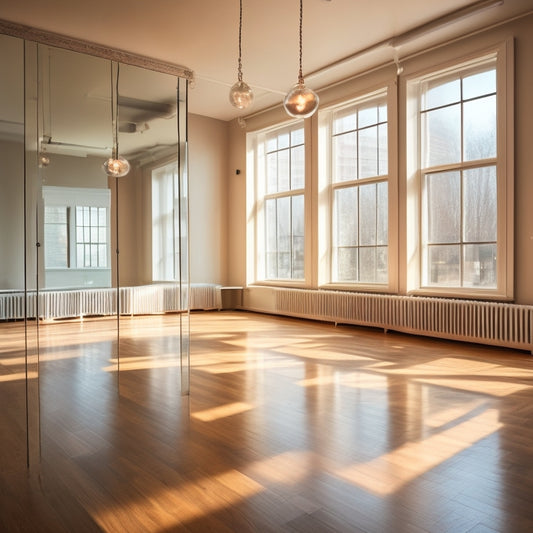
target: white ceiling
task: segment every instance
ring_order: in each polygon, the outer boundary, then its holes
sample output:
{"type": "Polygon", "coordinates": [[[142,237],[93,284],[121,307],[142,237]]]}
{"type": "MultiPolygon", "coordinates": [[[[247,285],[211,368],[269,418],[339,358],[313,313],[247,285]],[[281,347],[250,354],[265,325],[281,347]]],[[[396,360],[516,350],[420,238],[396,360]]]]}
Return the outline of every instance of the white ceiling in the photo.
{"type": "MultiPolygon", "coordinates": [[[[284,95],[297,80],[299,0],[243,0],[243,33],[242,44],[244,80],[251,85],[255,93],[254,107],[243,112],[232,107],[228,100],[228,90],[237,79],[239,0],[93,0],[82,2],[78,0],[1,0],[0,18],[181,65],[194,71],[195,77],[189,96],[189,109],[193,113],[228,121],[242,114],[247,114],[281,103],[284,95]]],[[[303,67],[307,85],[316,90],[369,68],[393,60],[394,48],[387,46],[334,66],[334,63],[380,42],[385,41],[475,2],[469,0],[304,0],[303,67]]],[[[502,4],[420,36],[397,48],[397,54],[401,57],[430,45],[475,30],[533,9],[533,0],[505,0],[502,4]]]]}

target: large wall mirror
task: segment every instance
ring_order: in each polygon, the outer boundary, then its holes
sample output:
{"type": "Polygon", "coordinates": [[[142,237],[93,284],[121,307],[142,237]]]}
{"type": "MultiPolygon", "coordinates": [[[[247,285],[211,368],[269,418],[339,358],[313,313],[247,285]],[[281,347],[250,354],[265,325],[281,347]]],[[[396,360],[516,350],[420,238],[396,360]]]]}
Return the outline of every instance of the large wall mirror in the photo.
{"type": "Polygon", "coordinates": [[[48,446],[60,445],[67,436],[60,433],[65,426],[71,438],[79,427],[89,429],[108,415],[111,396],[148,395],[149,391],[135,390],[135,372],[166,372],[169,396],[189,394],[189,347],[187,129],[187,78],[176,74],[118,61],[111,53],[93,55],[46,42],[0,33],[0,159],[0,405],[0,438],[5,441],[0,448],[10,455],[0,458],[0,467],[36,464],[48,446]],[[128,175],[116,179],[103,171],[103,163],[111,156],[114,144],[131,165],[128,175]],[[139,327],[148,335],[166,339],[158,351],[139,341],[139,327]],[[57,442],[42,441],[41,424],[57,425],[57,442]],[[173,315],[162,334],[161,316],[173,315]],[[88,367],[92,386],[80,382],[81,368],[86,381],[88,367]],[[56,407],[69,402],[68,413],[56,407]],[[53,376],[54,387],[47,387],[47,380],[53,376]]]}

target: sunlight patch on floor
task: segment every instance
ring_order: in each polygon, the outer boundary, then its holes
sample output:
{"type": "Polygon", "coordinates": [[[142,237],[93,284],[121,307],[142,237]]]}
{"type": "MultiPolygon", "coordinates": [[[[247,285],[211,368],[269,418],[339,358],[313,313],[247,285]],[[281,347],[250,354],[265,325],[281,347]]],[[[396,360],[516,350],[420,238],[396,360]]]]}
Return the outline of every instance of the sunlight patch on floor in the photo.
{"type": "Polygon", "coordinates": [[[191,414],[192,417],[205,422],[211,422],[223,418],[243,413],[253,409],[255,405],[243,402],[237,402],[235,403],[222,405],[205,410],[196,412],[191,414]]]}
{"type": "Polygon", "coordinates": [[[337,469],[334,473],[340,478],[380,496],[385,496],[394,493],[413,480],[465,450],[477,442],[498,431],[503,425],[499,420],[499,412],[495,409],[489,409],[484,412],[451,428],[429,437],[419,442],[409,442],[394,450],[378,457],[366,463],[355,464],[346,468],[337,469]]]}
{"type": "Polygon", "coordinates": [[[257,461],[246,467],[246,471],[258,478],[264,480],[269,483],[289,484],[291,485],[299,483],[305,480],[313,470],[316,470],[317,456],[310,451],[304,450],[294,450],[285,452],[275,456],[267,458],[261,461],[257,461]]]}
{"type": "Polygon", "coordinates": [[[26,378],[31,379],[37,379],[38,377],[38,373],[34,371],[30,372],[28,372],[27,377],[25,372],[14,373],[8,374],[0,375],[0,382],[9,382],[14,381],[25,380],[26,378]]]}
{"type": "MultiPolygon", "coordinates": [[[[263,486],[237,470],[230,470],[217,475],[206,476],[202,479],[184,483],[176,487],[166,487],[161,489],[150,498],[144,498],[135,503],[135,513],[148,520],[143,522],[146,527],[149,522],[149,517],[156,517],[157,531],[172,531],[180,525],[190,523],[216,513],[226,508],[232,507],[266,490],[263,486]],[[198,487],[202,487],[202,494],[198,494],[198,487]]],[[[128,522],[128,515],[131,511],[131,503],[123,508],[119,508],[115,505],[94,512],[94,520],[106,531],[123,529],[128,522]]]]}

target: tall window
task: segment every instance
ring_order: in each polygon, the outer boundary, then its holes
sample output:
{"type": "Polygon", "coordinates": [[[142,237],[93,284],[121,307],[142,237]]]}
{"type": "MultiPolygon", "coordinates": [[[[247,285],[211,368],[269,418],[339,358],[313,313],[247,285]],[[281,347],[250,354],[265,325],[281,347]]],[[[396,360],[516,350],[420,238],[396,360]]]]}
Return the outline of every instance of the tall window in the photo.
{"type": "Polygon", "coordinates": [[[107,207],[76,206],[76,263],[78,268],[107,268],[108,248],[108,226],[107,222],[108,218],[107,207]]]}
{"type": "Polygon", "coordinates": [[[179,218],[180,214],[179,203],[178,173],[176,163],[170,163],[152,171],[152,280],[157,281],[174,281],[179,279],[179,244],[177,240],[179,233],[179,218]]]}
{"type": "Polygon", "coordinates": [[[255,244],[257,252],[254,259],[255,281],[290,281],[303,282],[305,278],[305,160],[304,125],[303,120],[290,125],[260,133],[254,136],[255,146],[255,193],[254,202],[256,215],[255,222],[256,239],[255,244]]]}
{"type": "Polygon", "coordinates": [[[100,287],[111,286],[110,251],[110,189],[43,186],[44,221],[44,246],[45,288],[52,288],[85,286],[100,287]]]}
{"type": "Polygon", "coordinates": [[[505,77],[498,77],[498,54],[493,54],[473,62],[427,76],[415,82],[418,105],[419,156],[420,218],[420,287],[432,288],[445,290],[449,288],[467,291],[501,292],[506,268],[505,235],[507,218],[505,201],[508,181],[504,162],[505,144],[499,137],[505,129],[506,117],[502,94],[505,77]]]}
{"type": "Polygon", "coordinates": [[[388,124],[387,92],[386,90],[322,112],[322,129],[327,131],[328,143],[325,159],[330,162],[322,165],[325,181],[329,184],[331,241],[330,252],[330,282],[346,284],[388,284],[389,203],[388,124]]]}

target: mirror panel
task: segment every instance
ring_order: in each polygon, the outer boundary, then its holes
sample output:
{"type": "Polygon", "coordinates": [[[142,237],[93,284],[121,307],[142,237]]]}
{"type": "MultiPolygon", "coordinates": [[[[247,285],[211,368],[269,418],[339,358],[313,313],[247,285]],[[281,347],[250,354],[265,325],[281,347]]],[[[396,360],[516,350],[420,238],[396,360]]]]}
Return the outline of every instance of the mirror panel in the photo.
{"type": "Polygon", "coordinates": [[[0,86],[0,291],[0,406],[0,471],[8,472],[25,468],[27,463],[26,448],[27,429],[26,424],[26,362],[25,341],[26,331],[24,319],[24,68],[24,42],[20,39],[0,34],[0,71],[2,75],[0,86]]]}
{"type": "MultiPolygon", "coordinates": [[[[18,38],[0,35],[0,66],[4,75],[0,90],[0,183],[3,193],[0,199],[0,330],[0,402],[8,407],[0,413],[1,439],[9,439],[2,450],[17,450],[16,463],[38,466],[41,454],[41,414],[45,427],[42,454],[51,446],[64,447],[81,428],[98,428],[113,421],[118,395],[154,394],[152,390],[136,391],[138,372],[164,372],[169,386],[157,400],[173,400],[189,391],[188,228],[188,195],[186,165],[187,139],[187,81],[161,73],[18,38]],[[120,154],[131,160],[131,172],[123,178],[110,178],[101,167],[113,150],[113,68],[120,72],[116,95],[118,106],[117,134],[120,154]],[[138,342],[138,316],[145,316],[147,342],[138,342]]],[[[0,458],[0,467],[13,467],[13,455],[0,458]]]]}

